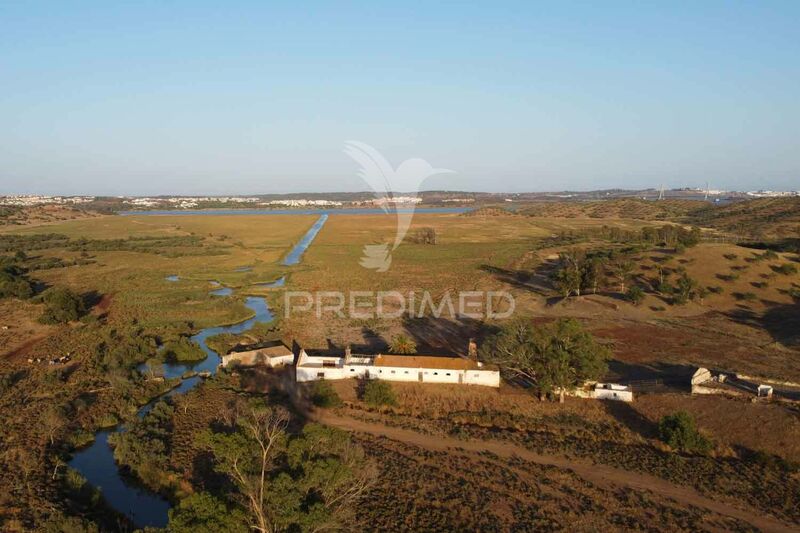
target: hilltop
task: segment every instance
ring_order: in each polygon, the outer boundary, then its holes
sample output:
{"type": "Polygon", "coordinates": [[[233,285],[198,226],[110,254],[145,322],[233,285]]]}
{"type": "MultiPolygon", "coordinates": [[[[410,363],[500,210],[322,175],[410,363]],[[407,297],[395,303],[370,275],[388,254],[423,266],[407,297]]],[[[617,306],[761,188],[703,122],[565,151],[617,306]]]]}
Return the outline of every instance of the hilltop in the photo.
{"type": "Polygon", "coordinates": [[[669,200],[656,201],[627,198],[612,200],[602,200],[586,202],[537,202],[530,204],[518,212],[522,214],[534,217],[575,218],[594,218],[598,219],[625,218],[645,220],[671,220],[684,217],[692,212],[702,208],[707,203],[697,200],[669,200]]]}
{"type": "Polygon", "coordinates": [[[765,198],[736,203],[720,207],[710,206],[696,210],[690,214],[689,220],[694,224],[710,227],[732,232],[751,237],[768,238],[800,237],[800,197],[790,197],[788,198],[765,198]]]}

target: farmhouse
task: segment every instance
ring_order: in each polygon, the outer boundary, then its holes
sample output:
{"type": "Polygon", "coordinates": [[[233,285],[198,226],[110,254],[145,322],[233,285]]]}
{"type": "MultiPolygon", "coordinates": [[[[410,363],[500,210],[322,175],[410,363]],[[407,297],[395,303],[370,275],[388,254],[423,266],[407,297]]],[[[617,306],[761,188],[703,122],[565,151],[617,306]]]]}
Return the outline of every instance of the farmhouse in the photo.
{"type": "Polygon", "coordinates": [[[232,351],[222,357],[221,366],[225,367],[234,362],[239,365],[246,366],[264,365],[271,368],[294,364],[294,354],[288,347],[281,343],[269,346],[243,351],[232,351]]]}
{"type": "Polygon", "coordinates": [[[499,387],[500,383],[499,371],[473,359],[427,355],[353,355],[347,347],[344,356],[325,356],[309,355],[301,349],[296,366],[296,378],[299,383],[323,379],[334,380],[351,378],[380,379],[391,381],[434,383],[446,383],[476,385],[499,387]]]}

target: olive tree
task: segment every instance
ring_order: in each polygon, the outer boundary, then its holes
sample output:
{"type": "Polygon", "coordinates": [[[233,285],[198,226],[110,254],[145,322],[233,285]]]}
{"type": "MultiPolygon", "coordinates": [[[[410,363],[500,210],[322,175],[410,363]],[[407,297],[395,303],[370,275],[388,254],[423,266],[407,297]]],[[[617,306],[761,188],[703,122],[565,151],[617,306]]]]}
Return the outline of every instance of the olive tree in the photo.
{"type": "Polygon", "coordinates": [[[597,343],[591,335],[575,319],[561,319],[550,324],[538,326],[525,319],[517,319],[505,325],[500,332],[488,339],[482,348],[482,356],[485,361],[496,364],[506,376],[523,377],[542,395],[558,393],[560,403],[564,401],[565,393],[586,381],[601,378],[607,370],[607,363],[610,353],[607,348],[597,343]]]}

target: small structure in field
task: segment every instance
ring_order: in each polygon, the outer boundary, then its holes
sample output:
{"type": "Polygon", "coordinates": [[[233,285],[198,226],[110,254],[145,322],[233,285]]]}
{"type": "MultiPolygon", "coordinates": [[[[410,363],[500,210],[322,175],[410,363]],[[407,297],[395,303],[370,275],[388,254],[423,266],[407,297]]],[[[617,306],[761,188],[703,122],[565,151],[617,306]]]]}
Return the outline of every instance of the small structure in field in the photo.
{"type": "Polygon", "coordinates": [[[271,345],[243,351],[232,351],[222,357],[221,366],[225,367],[234,362],[239,365],[244,366],[256,366],[260,365],[272,368],[294,364],[294,353],[286,346],[282,343],[276,343],[271,345]]]}
{"type": "Polygon", "coordinates": [[[612,400],[628,402],[633,402],[633,391],[629,386],[610,383],[596,383],[594,389],[594,398],[604,400],[612,400]]]}
{"type": "Polygon", "coordinates": [[[757,396],[760,398],[766,398],[768,399],[772,397],[773,393],[773,387],[768,385],[760,384],[757,390],[757,396]]]}
{"type": "Polygon", "coordinates": [[[444,383],[500,387],[500,377],[499,370],[472,359],[429,355],[374,355],[352,354],[348,347],[343,356],[332,356],[310,355],[301,349],[296,366],[296,378],[299,383],[324,379],[335,380],[351,378],[374,379],[393,381],[428,383],[444,383]]]}

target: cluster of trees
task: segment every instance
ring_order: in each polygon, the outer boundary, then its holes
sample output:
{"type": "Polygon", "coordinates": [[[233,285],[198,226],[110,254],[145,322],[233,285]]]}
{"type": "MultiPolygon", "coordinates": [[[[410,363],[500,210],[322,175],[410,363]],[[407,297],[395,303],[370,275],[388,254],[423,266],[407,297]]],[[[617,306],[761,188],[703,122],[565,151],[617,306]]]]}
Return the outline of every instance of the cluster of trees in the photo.
{"type": "Polygon", "coordinates": [[[4,298],[13,297],[21,299],[26,299],[31,298],[34,294],[34,284],[25,276],[25,270],[21,267],[17,263],[20,258],[24,258],[24,252],[18,252],[18,255],[14,257],[5,256],[0,258],[0,298],[4,298]]]}
{"type": "Polygon", "coordinates": [[[179,336],[174,340],[165,343],[163,351],[163,355],[166,360],[174,362],[190,362],[201,361],[207,357],[206,353],[197,344],[193,342],[187,337],[183,336],[179,336]]]}
{"type": "MultiPolygon", "coordinates": [[[[224,414],[220,427],[204,432],[198,442],[214,457],[216,471],[226,476],[235,490],[225,495],[243,511],[244,523],[252,529],[264,533],[278,531],[314,531],[342,529],[352,521],[359,500],[374,482],[377,472],[360,447],[354,444],[347,433],[317,424],[307,424],[297,436],[288,432],[289,416],[285,411],[266,407],[262,402],[236,404],[224,414]]],[[[197,532],[198,514],[210,515],[210,521],[233,520],[237,515],[227,513],[228,503],[203,495],[201,499],[179,506],[170,513],[170,530],[189,531],[181,528],[188,524],[197,532]]],[[[204,529],[244,531],[240,523],[229,526],[221,529],[204,529]]]]}
{"type": "Polygon", "coordinates": [[[77,320],[86,314],[86,307],[83,299],[78,295],[69,289],[62,287],[54,287],[44,292],[41,297],[45,307],[43,312],[39,319],[41,323],[50,324],[60,324],[77,320]]]}
{"type": "Polygon", "coordinates": [[[114,456],[117,462],[128,467],[148,486],[159,488],[169,465],[170,443],[173,424],[174,407],[166,401],[158,401],[145,417],[133,421],[124,432],[116,432],[109,436],[109,440],[114,447],[114,456]]]}
{"type": "Polygon", "coordinates": [[[688,230],[682,226],[668,224],[661,226],[647,226],[637,231],[614,226],[603,226],[599,231],[599,236],[613,242],[636,243],[654,246],[661,246],[678,249],[683,249],[695,246],[700,242],[701,232],[696,226],[688,230]]]}
{"type": "Polygon", "coordinates": [[[46,234],[34,234],[28,235],[8,234],[0,235],[0,252],[15,252],[37,250],[66,246],[69,242],[69,238],[65,235],[52,233],[46,234]]]}
{"type": "Polygon", "coordinates": [[[589,253],[580,249],[559,253],[559,264],[553,275],[553,280],[556,287],[565,298],[590,291],[595,294],[608,271],[620,285],[620,292],[625,293],[627,284],[631,277],[635,268],[635,264],[625,256],[616,254],[612,252],[596,251],[589,253]]]}
{"type": "Polygon", "coordinates": [[[607,361],[610,356],[610,350],[596,342],[592,336],[575,319],[561,319],[547,325],[534,325],[528,320],[520,318],[508,323],[495,335],[489,338],[482,347],[481,355],[485,361],[498,365],[507,378],[521,379],[539,393],[540,397],[557,393],[560,402],[564,401],[565,392],[576,388],[588,380],[598,380],[607,372],[607,361]]]}

